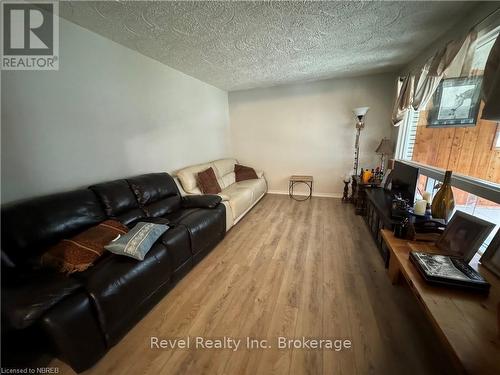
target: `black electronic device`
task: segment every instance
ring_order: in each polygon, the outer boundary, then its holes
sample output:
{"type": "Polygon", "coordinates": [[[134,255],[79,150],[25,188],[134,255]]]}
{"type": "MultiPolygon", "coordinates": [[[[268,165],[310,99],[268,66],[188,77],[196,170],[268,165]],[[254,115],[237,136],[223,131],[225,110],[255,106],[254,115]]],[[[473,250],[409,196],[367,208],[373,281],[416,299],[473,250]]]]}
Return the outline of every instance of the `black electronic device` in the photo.
{"type": "Polygon", "coordinates": [[[419,168],[410,165],[399,161],[395,161],[395,165],[393,170],[391,174],[392,182],[391,192],[394,194],[398,194],[404,199],[408,201],[412,207],[415,197],[415,195],[419,173],[419,168]]]}

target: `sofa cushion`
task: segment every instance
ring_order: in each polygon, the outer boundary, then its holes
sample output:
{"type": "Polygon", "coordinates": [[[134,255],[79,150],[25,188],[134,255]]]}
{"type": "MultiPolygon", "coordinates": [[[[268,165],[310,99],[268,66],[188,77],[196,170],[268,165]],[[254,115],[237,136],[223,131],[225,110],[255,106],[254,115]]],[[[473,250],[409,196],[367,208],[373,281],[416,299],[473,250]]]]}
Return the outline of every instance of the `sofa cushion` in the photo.
{"type": "Polygon", "coordinates": [[[144,212],[140,207],[138,202],[128,183],[125,179],[102,183],[90,186],[90,189],[94,191],[101,202],[108,217],[115,218],[126,225],[133,221],[135,221],[146,216],[144,212]]]}
{"type": "Polygon", "coordinates": [[[214,171],[211,167],[203,171],[197,173],[198,186],[203,194],[216,194],[222,191],[221,190],[214,171]]]}
{"type": "Polygon", "coordinates": [[[260,179],[255,179],[247,180],[239,182],[236,183],[236,186],[242,188],[246,188],[252,191],[252,203],[255,203],[262,195],[266,193],[267,189],[267,185],[265,179],[259,178],[260,179]]]}
{"type": "Polygon", "coordinates": [[[107,244],[118,236],[126,234],[129,230],[126,226],[115,220],[107,220],[69,239],[64,239],[52,247],[42,255],[42,264],[48,266],[55,268],[59,271],[67,273],[80,272],[85,270],[104,254],[104,248],[107,244]]]}
{"type": "Polygon", "coordinates": [[[201,191],[198,186],[197,177],[197,173],[207,169],[214,166],[210,163],[201,164],[192,166],[179,170],[176,174],[185,192],[189,194],[201,194],[201,191]]]}
{"type": "Polygon", "coordinates": [[[171,228],[162,235],[160,239],[161,243],[166,247],[171,259],[173,272],[176,273],[186,262],[190,260],[192,256],[191,249],[191,245],[190,241],[189,234],[185,226],[177,226],[172,228],[171,228]]]}
{"type": "Polygon", "coordinates": [[[228,197],[228,201],[235,219],[239,218],[254,202],[253,193],[253,189],[249,188],[250,187],[240,185],[240,183],[235,183],[222,191],[223,195],[228,197]]]}
{"type": "Polygon", "coordinates": [[[2,209],[2,248],[15,264],[27,263],[45,251],[47,247],[55,244],[62,239],[71,237],[84,230],[105,220],[106,216],[96,195],[89,188],[27,200],[21,203],[10,205],[2,209]]]}
{"type": "Polygon", "coordinates": [[[178,210],[181,206],[181,197],[176,185],[172,177],[166,173],[151,173],[127,179],[127,180],[139,203],[149,217],[154,217],[161,216],[178,210]]]}
{"type": "Polygon", "coordinates": [[[27,274],[18,273],[14,276],[5,282],[3,281],[1,297],[2,301],[2,323],[7,325],[3,329],[9,328],[24,329],[32,324],[48,310],[64,298],[82,287],[82,284],[76,280],[67,277],[52,270],[45,269],[43,270],[32,271],[27,274]]]}
{"type": "Polygon", "coordinates": [[[138,261],[129,257],[120,256],[112,254],[84,272],[75,275],[84,285],[94,302],[105,335],[108,342],[114,343],[130,328],[134,317],[141,304],[145,303],[156,290],[169,281],[172,275],[172,263],[166,247],[159,240],[148,253],[143,261],[138,261]]]}
{"type": "Polygon", "coordinates": [[[215,171],[218,177],[221,178],[228,174],[234,172],[234,167],[238,160],[230,158],[225,158],[227,159],[221,159],[213,161],[212,164],[214,165],[215,171]]]}
{"type": "MultiPolygon", "coordinates": [[[[225,209],[224,205],[219,204],[216,208],[201,209],[194,209],[188,214],[176,221],[177,226],[184,226],[188,231],[191,244],[191,250],[193,255],[203,252],[207,252],[213,248],[225,235],[226,223],[225,209]]],[[[171,220],[171,216],[166,216],[171,220]]]]}
{"type": "Polygon", "coordinates": [[[221,183],[221,188],[223,189],[228,187],[236,182],[236,175],[234,171],[225,175],[220,179],[221,183]]]}
{"type": "Polygon", "coordinates": [[[243,180],[257,179],[258,177],[254,169],[253,168],[237,164],[235,166],[235,176],[236,182],[245,181],[243,180]]]}
{"type": "Polygon", "coordinates": [[[212,162],[215,172],[220,184],[223,189],[229,186],[235,182],[234,167],[238,160],[230,158],[226,159],[222,159],[216,160],[212,162]]]}

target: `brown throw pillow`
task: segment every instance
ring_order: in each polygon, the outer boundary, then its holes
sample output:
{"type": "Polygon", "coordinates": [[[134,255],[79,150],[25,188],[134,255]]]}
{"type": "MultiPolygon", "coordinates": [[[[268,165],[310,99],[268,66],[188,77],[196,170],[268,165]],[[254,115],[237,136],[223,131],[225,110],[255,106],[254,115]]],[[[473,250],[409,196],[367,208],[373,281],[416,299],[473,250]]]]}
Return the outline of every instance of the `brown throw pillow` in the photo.
{"type": "Polygon", "coordinates": [[[235,178],[236,182],[238,182],[251,179],[258,179],[258,177],[254,169],[253,168],[237,164],[235,164],[234,173],[235,171],[235,178]]]}
{"type": "Polygon", "coordinates": [[[207,194],[216,194],[221,192],[221,189],[219,185],[215,174],[213,168],[209,168],[197,174],[197,178],[198,186],[202,192],[202,193],[207,194]]]}
{"type": "Polygon", "coordinates": [[[64,239],[44,253],[41,260],[43,265],[55,268],[61,272],[69,274],[83,271],[90,267],[105,251],[104,246],[108,244],[119,235],[127,234],[128,230],[126,226],[115,220],[107,220],[69,239],[64,239]]]}

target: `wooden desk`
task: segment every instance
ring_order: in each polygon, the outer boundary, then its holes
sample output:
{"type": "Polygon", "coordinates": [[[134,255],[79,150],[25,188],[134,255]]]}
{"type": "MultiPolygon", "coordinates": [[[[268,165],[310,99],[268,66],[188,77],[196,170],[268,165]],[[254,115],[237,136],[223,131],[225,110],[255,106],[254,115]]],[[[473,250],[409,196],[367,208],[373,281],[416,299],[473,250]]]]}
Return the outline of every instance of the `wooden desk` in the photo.
{"type": "Polygon", "coordinates": [[[432,243],[414,242],[395,238],[392,232],[382,229],[382,236],[390,251],[388,274],[393,283],[399,282],[402,276],[406,280],[446,347],[450,352],[456,363],[457,368],[464,373],[473,374],[500,374],[500,338],[498,330],[498,305],[500,301],[500,280],[494,275],[479,264],[477,256],[472,262],[472,266],[480,272],[482,276],[490,282],[491,288],[488,296],[444,287],[431,286],[424,281],[409,259],[409,250],[421,250],[431,252],[438,252],[432,243]]]}

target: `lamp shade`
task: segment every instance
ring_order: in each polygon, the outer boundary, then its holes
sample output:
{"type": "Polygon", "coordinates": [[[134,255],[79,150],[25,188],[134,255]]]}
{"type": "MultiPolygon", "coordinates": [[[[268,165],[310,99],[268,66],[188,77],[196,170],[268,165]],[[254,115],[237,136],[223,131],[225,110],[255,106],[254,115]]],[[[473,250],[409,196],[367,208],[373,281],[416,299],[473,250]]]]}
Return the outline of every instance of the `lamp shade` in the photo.
{"type": "Polygon", "coordinates": [[[384,155],[392,154],[393,150],[392,144],[390,140],[386,138],[383,138],[375,151],[376,153],[384,155]]]}
{"type": "Polygon", "coordinates": [[[354,115],[360,119],[364,117],[368,111],[370,107],[357,107],[359,108],[354,108],[353,111],[354,115]]]}

